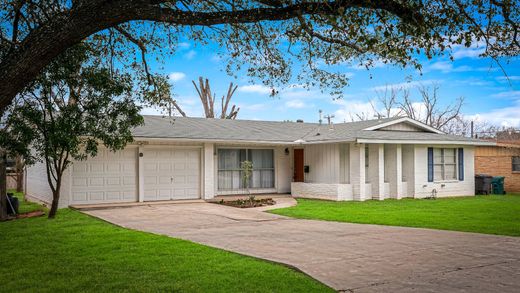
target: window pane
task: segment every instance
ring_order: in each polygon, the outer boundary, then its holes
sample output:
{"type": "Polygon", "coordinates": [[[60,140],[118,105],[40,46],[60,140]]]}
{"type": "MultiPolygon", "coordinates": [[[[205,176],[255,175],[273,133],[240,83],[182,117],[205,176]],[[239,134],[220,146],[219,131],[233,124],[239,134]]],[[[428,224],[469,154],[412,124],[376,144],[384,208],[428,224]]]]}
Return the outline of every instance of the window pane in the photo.
{"type": "Polygon", "coordinates": [[[512,167],[512,171],[520,171],[520,156],[515,156],[517,157],[512,157],[512,162],[513,166],[512,167]]]}
{"type": "Polygon", "coordinates": [[[218,189],[223,190],[236,189],[239,187],[240,181],[239,172],[237,171],[218,171],[218,189]]]}
{"type": "Polygon", "coordinates": [[[456,156],[455,149],[444,149],[444,162],[447,163],[455,163],[456,161],[456,156]]]}
{"type": "Polygon", "coordinates": [[[221,170],[235,170],[240,168],[240,159],[239,155],[241,150],[235,149],[219,149],[218,152],[218,169],[221,170]]]}
{"type": "Polygon", "coordinates": [[[261,173],[261,188],[274,188],[274,170],[262,170],[261,173]]]}
{"type": "Polygon", "coordinates": [[[443,180],[442,169],[443,166],[439,164],[435,164],[437,165],[434,165],[434,180],[443,180]]]}
{"type": "Polygon", "coordinates": [[[274,166],[273,154],[273,150],[269,149],[252,149],[254,150],[250,150],[250,156],[249,158],[253,164],[253,169],[258,169],[273,168],[274,166]]]}
{"type": "Polygon", "coordinates": [[[450,180],[457,179],[456,176],[456,165],[454,164],[446,164],[445,167],[445,180],[450,180]]]}
{"type": "Polygon", "coordinates": [[[261,186],[261,171],[257,170],[254,170],[252,173],[250,185],[251,188],[260,188],[261,186]]]}
{"type": "Polygon", "coordinates": [[[433,152],[434,158],[434,163],[437,164],[442,163],[442,149],[438,148],[434,148],[433,152]]]}

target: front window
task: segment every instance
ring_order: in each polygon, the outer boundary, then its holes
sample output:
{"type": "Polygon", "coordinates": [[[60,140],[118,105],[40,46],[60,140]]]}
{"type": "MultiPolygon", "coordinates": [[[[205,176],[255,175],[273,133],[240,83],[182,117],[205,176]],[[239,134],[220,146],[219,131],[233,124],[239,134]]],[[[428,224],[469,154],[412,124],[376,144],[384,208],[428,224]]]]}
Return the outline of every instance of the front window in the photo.
{"type": "Polygon", "coordinates": [[[455,148],[434,148],[434,180],[457,180],[457,157],[455,148]]]}
{"type": "Polygon", "coordinates": [[[516,156],[512,157],[512,171],[516,172],[520,172],[520,156],[516,156]]]}
{"type": "Polygon", "coordinates": [[[253,165],[252,175],[249,182],[249,188],[274,188],[274,153],[272,149],[218,149],[218,190],[237,190],[245,188],[243,180],[243,173],[241,169],[241,162],[246,161],[251,161],[253,165]]]}

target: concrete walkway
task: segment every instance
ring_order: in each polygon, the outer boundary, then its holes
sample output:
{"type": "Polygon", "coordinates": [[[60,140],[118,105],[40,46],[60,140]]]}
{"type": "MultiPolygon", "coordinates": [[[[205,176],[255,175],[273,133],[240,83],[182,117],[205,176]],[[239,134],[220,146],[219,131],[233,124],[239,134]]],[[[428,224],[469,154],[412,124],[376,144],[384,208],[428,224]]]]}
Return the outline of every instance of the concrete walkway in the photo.
{"type": "Polygon", "coordinates": [[[227,250],[291,265],[301,270],[322,282],[340,291],[357,292],[520,292],[520,238],[434,230],[293,219],[266,213],[256,209],[241,209],[206,203],[155,205],[84,211],[89,214],[121,226],[184,239],[227,250]]]}

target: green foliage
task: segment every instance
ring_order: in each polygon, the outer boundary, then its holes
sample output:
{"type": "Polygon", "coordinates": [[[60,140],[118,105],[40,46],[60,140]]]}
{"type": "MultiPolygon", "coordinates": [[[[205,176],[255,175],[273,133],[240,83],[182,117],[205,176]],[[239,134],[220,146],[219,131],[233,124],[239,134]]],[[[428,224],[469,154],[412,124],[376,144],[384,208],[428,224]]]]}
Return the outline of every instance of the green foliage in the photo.
{"type": "Polygon", "coordinates": [[[65,168],[72,160],[81,160],[97,154],[99,142],[114,151],[124,148],[127,143],[132,141],[131,129],[144,121],[139,114],[140,108],[133,102],[133,82],[127,74],[118,74],[90,62],[95,54],[86,44],[81,44],[69,50],[50,65],[47,69],[19,98],[17,102],[11,109],[6,121],[7,127],[1,132],[0,141],[3,146],[13,153],[21,153],[29,164],[49,158],[55,161],[63,159],[65,168]],[[34,150],[29,153],[29,147],[34,150]]]}
{"type": "Polygon", "coordinates": [[[244,186],[246,189],[249,188],[249,183],[252,173],[253,167],[253,163],[250,161],[246,160],[241,162],[241,168],[242,178],[244,186]]]}
{"type": "MultiPolygon", "coordinates": [[[[272,88],[272,93],[276,94],[276,87],[292,82],[308,87],[318,86],[337,96],[341,96],[343,87],[348,84],[348,76],[340,70],[339,66],[359,66],[369,68],[385,63],[421,69],[420,57],[452,56],[460,48],[482,48],[482,55],[501,63],[520,54],[519,0],[486,1],[482,0],[366,1],[316,0],[312,1],[200,0],[173,1],[169,0],[108,2],[104,7],[92,0],[76,6],[74,1],[41,1],[35,6],[24,2],[0,0],[0,6],[4,12],[0,17],[0,67],[29,50],[54,35],[70,33],[61,27],[73,23],[86,23],[84,18],[93,20],[80,39],[88,38],[102,55],[105,64],[129,70],[146,80],[141,86],[148,87],[152,84],[145,59],[147,54],[154,53],[159,61],[168,55],[176,53],[181,43],[188,42],[200,45],[219,44],[214,53],[221,57],[228,74],[236,77],[245,75],[272,88]],[[24,21],[15,21],[21,16],[24,21]]],[[[154,85],[153,91],[159,91],[161,86],[154,85]]],[[[49,53],[43,47],[39,54],[49,53]]],[[[79,28],[67,27],[77,32],[79,28]]]]}
{"type": "Polygon", "coordinates": [[[410,199],[357,202],[338,202],[304,199],[298,199],[298,206],[274,210],[273,213],[298,218],[369,224],[428,228],[515,236],[520,236],[520,194],[516,195],[462,197],[454,198],[441,198],[436,200],[410,199]]]}
{"type": "MultiPolygon", "coordinates": [[[[0,273],[3,277],[0,291],[11,292],[332,292],[332,290],[309,277],[284,266],[177,239],[122,228],[69,209],[62,209],[55,220],[49,221],[42,217],[4,222],[0,222],[0,242],[5,249],[2,250],[0,273]]],[[[22,202],[21,209],[27,210],[26,203],[22,202]]]]}
{"type": "Polygon", "coordinates": [[[98,58],[97,52],[87,43],[83,43],[68,50],[48,66],[44,72],[19,96],[16,102],[8,111],[4,127],[0,132],[0,145],[13,155],[22,155],[28,165],[42,160],[45,164],[49,186],[53,193],[53,204],[48,217],[53,217],[57,208],[63,173],[74,160],[83,160],[97,155],[99,143],[113,151],[123,149],[127,143],[134,141],[130,129],[143,123],[143,118],[139,115],[140,107],[135,104],[133,97],[133,82],[129,75],[113,72],[97,64],[98,58]]]}

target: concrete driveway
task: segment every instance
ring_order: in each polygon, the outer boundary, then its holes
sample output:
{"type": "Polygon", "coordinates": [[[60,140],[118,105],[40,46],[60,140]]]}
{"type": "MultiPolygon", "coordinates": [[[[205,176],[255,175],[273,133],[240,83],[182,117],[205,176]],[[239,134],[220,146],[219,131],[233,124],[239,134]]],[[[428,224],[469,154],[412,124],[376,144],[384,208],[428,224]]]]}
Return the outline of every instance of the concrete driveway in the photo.
{"type": "Polygon", "coordinates": [[[291,265],[337,290],[353,292],[520,292],[520,238],[434,230],[293,219],[266,213],[259,210],[240,209],[205,203],[140,206],[86,211],[84,212],[124,227],[180,238],[227,250],[291,265]]]}

